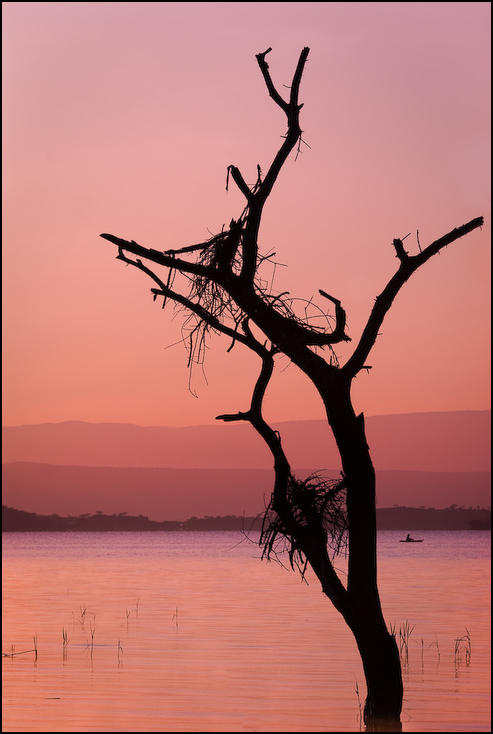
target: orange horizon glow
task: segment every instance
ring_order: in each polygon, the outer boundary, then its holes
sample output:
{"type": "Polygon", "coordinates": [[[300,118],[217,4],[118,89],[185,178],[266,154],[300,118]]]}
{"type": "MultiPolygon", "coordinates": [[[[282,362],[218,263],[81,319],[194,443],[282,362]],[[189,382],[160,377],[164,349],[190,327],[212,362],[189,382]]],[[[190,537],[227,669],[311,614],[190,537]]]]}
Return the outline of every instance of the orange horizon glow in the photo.
{"type": "MultiPolygon", "coordinates": [[[[149,280],[115,260],[115,247],[98,236],[106,231],[161,251],[206,240],[245,208],[243,198],[233,185],[225,192],[227,166],[238,165],[248,183],[256,179],[256,165],[267,169],[282,140],[286,122],[268,95],[254,55],[270,47],[269,68],[278,87],[289,82],[303,46],[311,48],[301,87],[303,141],[301,156],[289,158],[266,206],[259,239],[263,252],[275,251],[278,268],[264,273],[277,290],[327,306],[317,295],[319,287],[342,301],[352,342],[335,350],[343,363],[355,347],[375,299],[398,267],[391,240],[404,237],[411,254],[428,244],[475,217],[485,215],[485,227],[452,244],[418,271],[397,297],[369,359],[372,371],[360,373],[353,384],[354,407],[367,415],[484,409],[490,408],[490,6],[486,3],[285,3],[280,13],[278,3],[3,3],[4,55],[3,426],[68,421],[135,423],[144,426],[210,425],[218,414],[247,409],[258,371],[258,359],[238,345],[228,354],[229,340],[213,338],[203,371],[196,367],[190,383],[181,331],[182,317],[152,301],[149,280]]],[[[316,392],[295,367],[279,357],[276,376],[266,395],[265,417],[272,421],[319,419],[325,416],[316,392]]]]}

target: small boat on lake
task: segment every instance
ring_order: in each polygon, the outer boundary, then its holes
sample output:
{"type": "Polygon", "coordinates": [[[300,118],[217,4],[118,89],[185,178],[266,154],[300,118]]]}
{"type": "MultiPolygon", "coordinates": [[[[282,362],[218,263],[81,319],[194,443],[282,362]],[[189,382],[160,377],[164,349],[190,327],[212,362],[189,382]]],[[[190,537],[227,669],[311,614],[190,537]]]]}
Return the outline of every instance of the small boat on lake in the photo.
{"type": "Polygon", "coordinates": [[[398,542],[416,543],[423,542],[423,539],[418,539],[418,540],[411,538],[412,537],[408,534],[405,540],[401,540],[398,542]]]}

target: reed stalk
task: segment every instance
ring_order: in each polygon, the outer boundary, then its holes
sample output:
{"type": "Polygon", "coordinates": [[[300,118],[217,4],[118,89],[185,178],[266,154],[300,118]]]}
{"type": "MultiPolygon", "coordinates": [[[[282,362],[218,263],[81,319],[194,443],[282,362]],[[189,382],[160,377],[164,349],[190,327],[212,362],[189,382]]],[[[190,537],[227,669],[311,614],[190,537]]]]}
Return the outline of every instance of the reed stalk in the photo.
{"type": "Polygon", "coordinates": [[[67,649],[69,641],[68,636],[68,632],[64,629],[66,628],[62,627],[62,656],[63,660],[67,660],[67,649]]]}
{"type": "Polygon", "coordinates": [[[408,663],[409,649],[409,644],[410,636],[413,630],[415,625],[410,626],[408,619],[404,624],[399,630],[399,634],[400,642],[399,646],[400,652],[403,657],[405,662],[408,663]]]}
{"type": "Polygon", "coordinates": [[[37,661],[38,650],[37,649],[37,632],[33,637],[34,648],[17,652],[15,650],[15,645],[12,643],[10,646],[10,652],[2,652],[2,658],[12,658],[18,655],[26,654],[31,652],[35,652],[35,661],[37,661]]]}
{"type": "Polygon", "coordinates": [[[455,638],[454,662],[456,666],[462,663],[461,651],[464,650],[465,658],[465,662],[466,666],[469,666],[471,658],[471,643],[470,634],[466,627],[466,634],[459,638],[455,638]]]}
{"type": "Polygon", "coordinates": [[[95,624],[91,623],[90,628],[91,641],[90,641],[86,638],[87,645],[85,649],[90,649],[90,654],[91,660],[93,656],[94,640],[95,628],[95,624]]]}
{"type": "Polygon", "coordinates": [[[357,680],[355,675],[355,691],[357,696],[359,713],[358,714],[359,731],[362,731],[363,723],[363,708],[361,702],[361,700],[359,694],[359,689],[357,680]]]}
{"type": "Polygon", "coordinates": [[[435,633],[435,641],[434,641],[428,646],[429,648],[433,646],[434,645],[436,645],[438,658],[437,659],[437,666],[440,661],[440,652],[437,637],[435,633]]]}

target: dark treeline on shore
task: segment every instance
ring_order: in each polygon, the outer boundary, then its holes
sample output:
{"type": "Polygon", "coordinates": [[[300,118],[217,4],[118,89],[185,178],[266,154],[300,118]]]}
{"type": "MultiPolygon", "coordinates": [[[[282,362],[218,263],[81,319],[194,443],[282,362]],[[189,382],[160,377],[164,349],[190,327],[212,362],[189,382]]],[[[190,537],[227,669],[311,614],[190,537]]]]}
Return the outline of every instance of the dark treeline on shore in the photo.
{"type": "MultiPolygon", "coordinates": [[[[261,517],[248,517],[232,515],[200,518],[192,517],[185,521],[154,521],[143,515],[130,516],[125,513],[106,515],[101,511],[91,514],[85,514],[78,516],[40,515],[8,507],[2,505],[2,532],[105,531],[188,531],[207,530],[211,531],[228,530],[259,531],[261,527],[261,517]]],[[[491,529],[491,509],[479,508],[468,508],[452,505],[445,509],[403,507],[399,506],[377,509],[377,525],[379,530],[484,530],[491,529]]]]}

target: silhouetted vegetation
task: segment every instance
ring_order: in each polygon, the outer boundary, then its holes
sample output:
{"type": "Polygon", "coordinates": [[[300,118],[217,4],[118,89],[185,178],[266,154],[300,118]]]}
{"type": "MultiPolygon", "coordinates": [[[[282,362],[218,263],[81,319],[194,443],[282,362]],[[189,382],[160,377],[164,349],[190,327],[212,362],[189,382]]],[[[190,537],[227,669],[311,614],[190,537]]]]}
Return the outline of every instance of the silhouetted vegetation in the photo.
{"type": "Polygon", "coordinates": [[[378,530],[401,530],[405,531],[420,530],[458,530],[491,529],[491,510],[483,508],[471,509],[452,507],[444,509],[403,507],[393,507],[376,509],[377,525],[378,530]]]}
{"type": "Polygon", "coordinates": [[[18,510],[10,507],[2,506],[2,532],[53,532],[61,531],[66,532],[75,531],[79,532],[96,531],[165,531],[198,530],[242,530],[246,532],[261,529],[261,522],[260,518],[230,515],[213,517],[208,515],[203,518],[192,517],[185,521],[154,521],[143,515],[131,516],[125,513],[107,515],[98,510],[95,514],[85,514],[77,516],[39,515],[35,513],[18,510]]]}
{"type": "Polygon", "coordinates": [[[159,530],[173,530],[180,529],[180,523],[171,521],[169,522],[157,523],[142,515],[136,516],[129,516],[125,513],[105,515],[102,511],[98,511],[94,514],[86,514],[78,516],[41,515],[31,512],[20,511],[10,507],[2,506],[2,531],[18,532],[23,531],[108,531],[113,530],[118,531],[159,530]]]}
{"type": "MultiPolygon", "coordinates": [[[[192,517],[184,521],[154,521],[143,515],[130,516],[126,513],[106,515],[101,511],[76,516],[42,515],[2,506],[2,532],[114,531],[241,531],[245,533],[262,531],[262,516],[248,517],[235,515],[192,517]]],[[[377,529],[382,530],[491,530],[491,510],[483,508],[471,509],[453,507],[445,509],[400,507],[377,509],[377,529]]]]}

